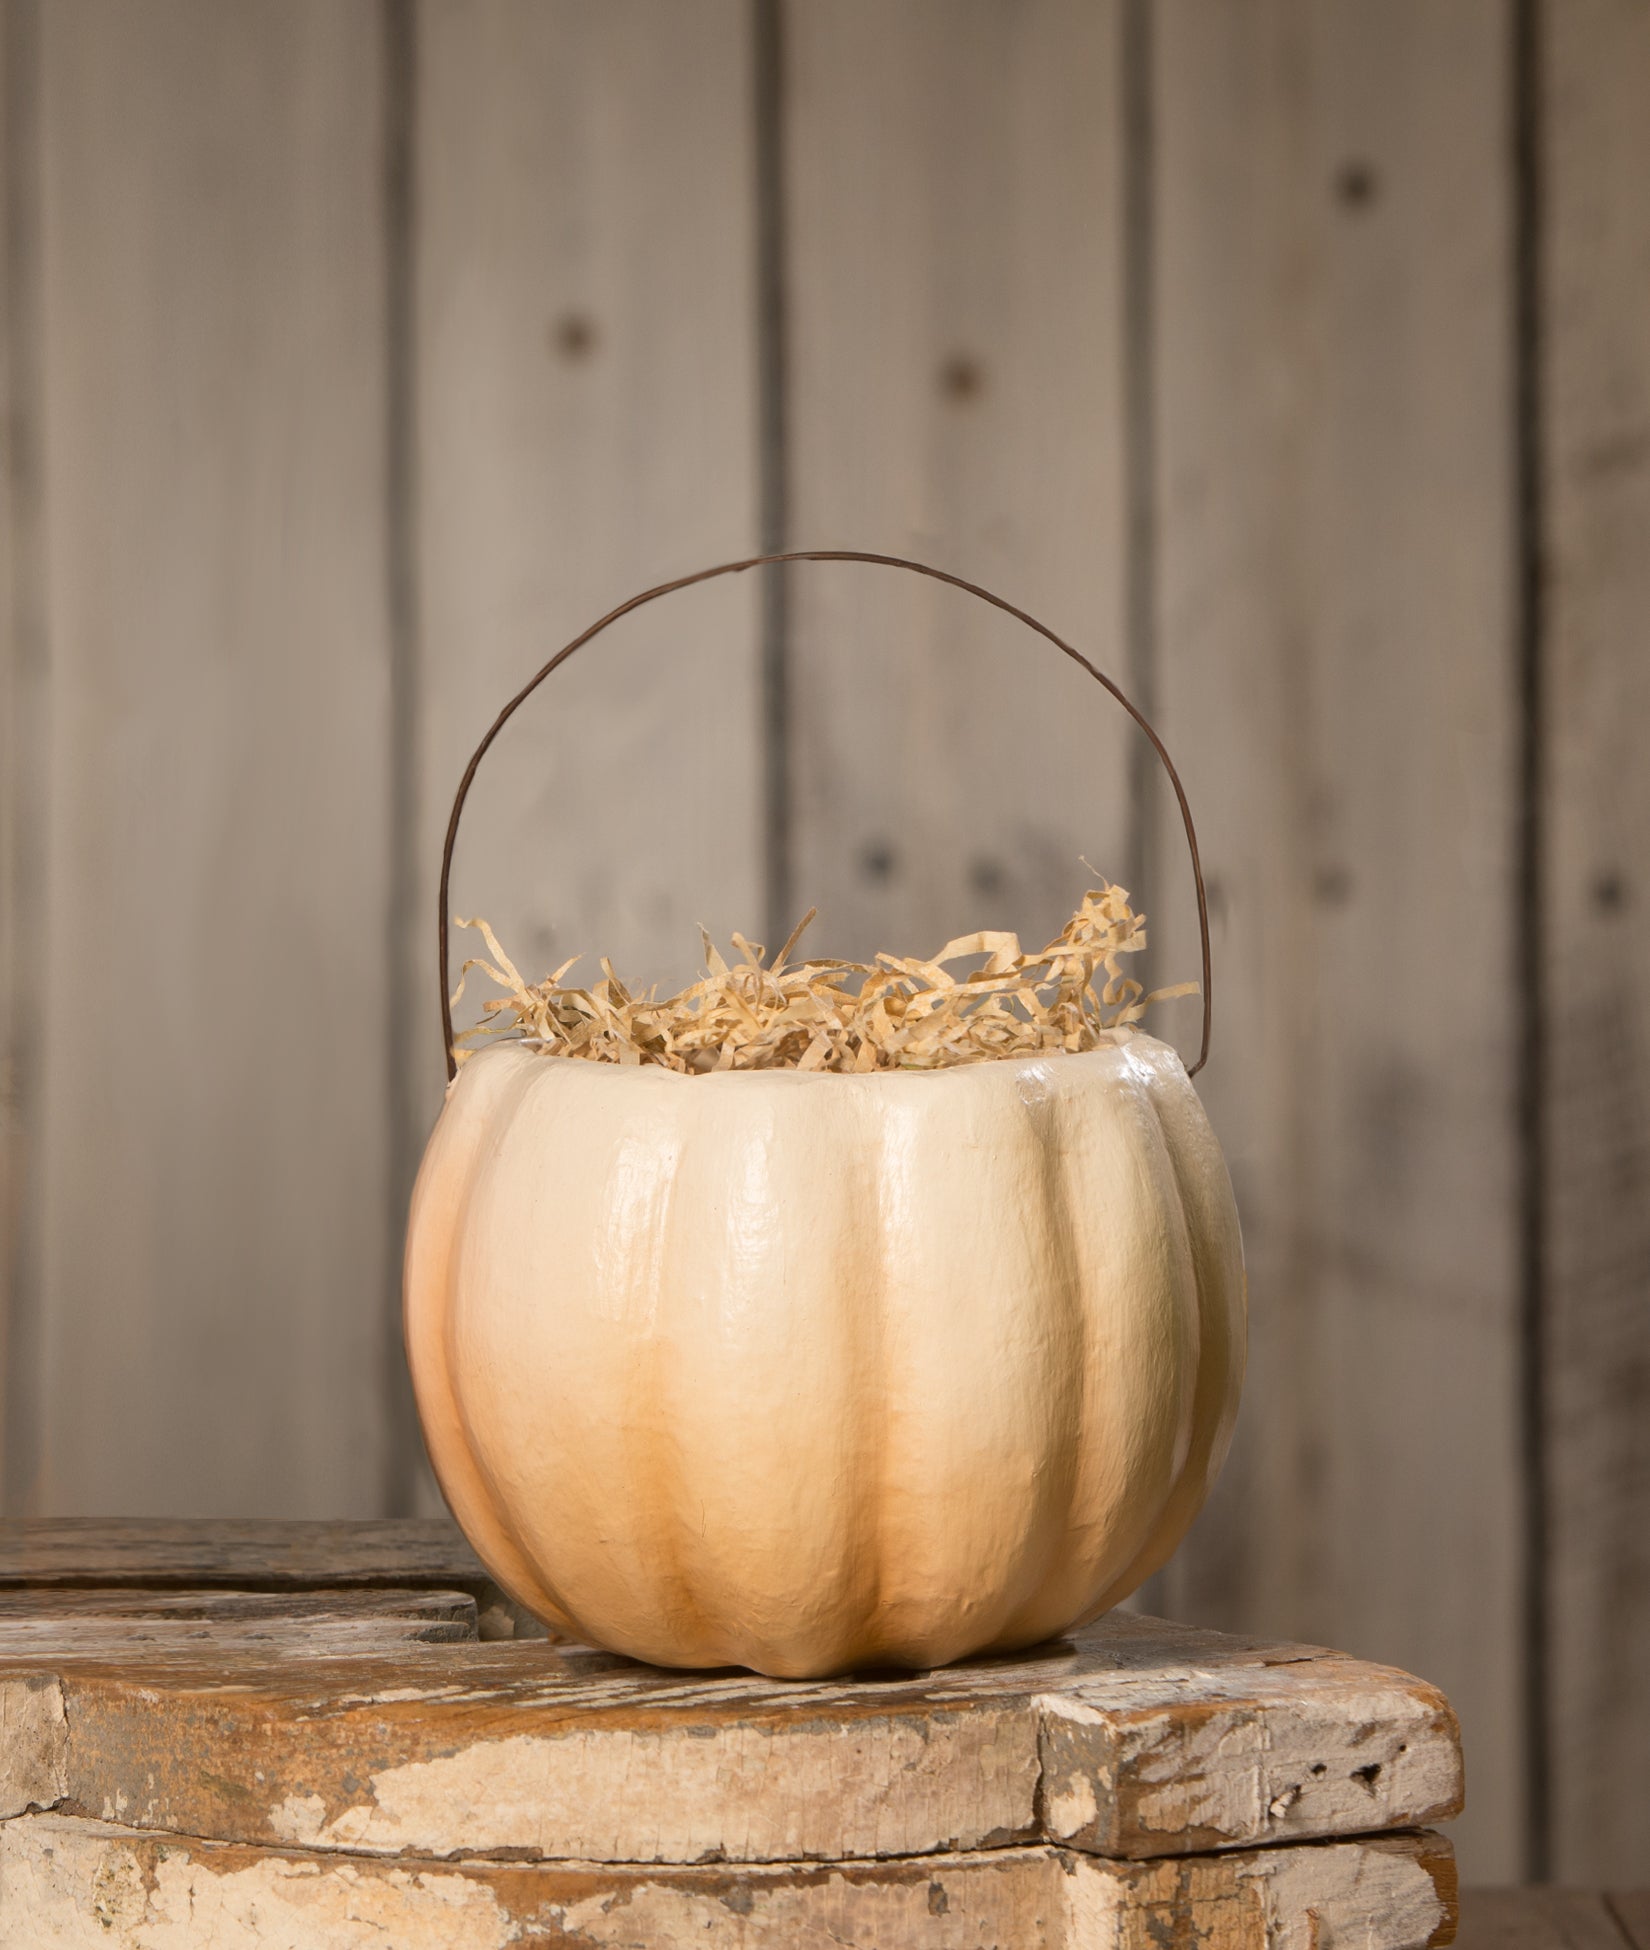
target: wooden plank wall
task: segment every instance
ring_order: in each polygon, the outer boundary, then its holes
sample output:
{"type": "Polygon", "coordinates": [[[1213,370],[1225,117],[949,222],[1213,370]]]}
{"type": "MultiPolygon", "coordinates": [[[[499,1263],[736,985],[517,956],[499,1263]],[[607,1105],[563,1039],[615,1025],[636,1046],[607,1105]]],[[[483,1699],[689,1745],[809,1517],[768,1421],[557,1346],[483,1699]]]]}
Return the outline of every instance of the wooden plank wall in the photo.
{"type": "MultiPolygon", "coordinates": [[[[1221,917],[1219,1035],[1203,1092],[1234,1168],[1255,1300],[1248,1413],[1219,1501],[1165,1580],[1173,1609],[1333,1639],[1353,1633],[1371,1655],[1433,1674],[1460,1710],[1473,1769],[1462,1839],[1486,1875],[1511,1877],[1522,1827],[1518,1148],[1512,969],[1517,721],[1511,177],[1505,163],[1511,34],[1502,0],[1436,8],[1427,0],[1290,0],[1231,10],[1176,3],[1156,8],[1157,692],[1164,734],[1196,780],[1221,917]]],[[[1166,913],[1179,964],[1196,958],[1180,902],[1166,913]]],[[[1157,858],[1172,859],[1172,807],[1157,858]]]]}
{"type": "MultiPolygon", "coordinates": [[[[961,0],[888,7],[858,1],[785,10],[788,356],[787,501],[794,538],[916,556],[1006,592],[1126,675],[1121,6],[1092,0],[961,0]]],[[[813,567],[793,572],[791,655],[795,843],[791,874],[799,908],[818,903],[831,945],[865,956],[901,941],[920,953],[981,925],[1012,927],[1041,943],[1063,924],[1083,883],[1082,855],[1124,880],[1130,856],[1125,721],[1089,678],[1019,626],[954,592],[871,568],[813,567]]]]}
{"type": "MultiPolygon", "coordinates": [[[[43,1512],[362,1514],[427,1505],[398,1367],[394,1260],[407,1183],[440,1088],[429,921],[439,832],[461,760],[509,689],[577,626],[642,583],[773,540],[907,551],[995,585],[1086,645],[1161,716],[1202,818],[1217,926],[1218,1031],[1205,1094],[1231,1157],[1251,1251],[1254,1371],[1234,1462],[1210,1513],[1146,1601],[1210,1623],[1317,1638],[1418,1668],[1457,1699],[1470,1758],[1462,1859],[1473,1878],[1629,1876],[1650,1848],[1636,1766],[1650,1730],[1648,939],[1634,861],[1643,847],[1650,234],[1644,208],[1650,33],[1629,0],[1252,0],[1236,9],[1179,0],[705,0],[347,0],[0,0],[0,376],[6,465],[0,472],[0,1343],[5,1507],[43,1512]]],[[[503,742],[475,795],[454,885],[533,965],[588,947],[662,980],[688,972],[696,923],[771,927],[818,901],[821,939],[857,952],[987,924],[1051,929],[1092,861],[1149,897],[1163,977],[1193,966],[1189,879],[1138,750],[1082,677],[998,617],[881,571],[797,570],[777,604],[733,583],[655,609],[559,678],[503,742]]]]}
{"type": "MultiPolygon", "coordinates": [[[[26,541],[33,495],[33,428],[24,407],[33,390],[28,306],[18,301],[31,282],[23,274],[33,250],[33,186],[22,175],[35,148],[33,121],[17,77],[32,67],[33,12],[15,8],[0,15],[0,1402],[13,1392],[6,1383],[27,1358],[21,1300],[24,1274],[29,1073],[23,1049],[34,1042],[28,960],[21,950],[32,900],[32,825],[25,813],[40,791],[24,765],[26,751],[37,744],[29,714],[30,668],[38,666],[32,595],[19,570],[36,552],[26,541]]],[[[0,1411],[0,1485],[21,1457],[16,1416],[8,1400],[0,1411]]]]}
{"type": "Polygon", "coordinates": [[[33,16],[31,91],[39,245],[14,304],[28,309],[39,348],[29,413],[42,445],[30,576],[40,592],[47,695],[35,718],[41,896],[14,954],[40,970],[29,1153],[28,1363],[11,1369],[8,1407],[30,1438],[6,1489],[13,1508],[370,1510],[383,1497],[382,1324],[386,1277],[384,1045],[352,1017],[352,1002],[382,981],[378,907],[388,856],[383,471],[385,436],[380,34],[372,10],[314,1],[228,8],[187,0],[117,10],[56,0],[33,16]]]}
{"type": "Polygon", "coordinates": [[[1650,1798],[1643,1775],[1650,1744],[1650,1035],[1650,883],[1644,868],[1650,803],[1650,309],[1650,11],[1614,0],[1545,8],[1538,51],[1542,104],[1538,155],[1545,205],[1535,321],[1540,355],[1542,596],[1538,755],[1547,924],[1520,947],[1543,958],[1545,1297],[1543,1345],[1551,1726],[1550,1814],[1554,1863],[1567,1879],[1598,1883],[1650,1862],[1650,1798]]]}

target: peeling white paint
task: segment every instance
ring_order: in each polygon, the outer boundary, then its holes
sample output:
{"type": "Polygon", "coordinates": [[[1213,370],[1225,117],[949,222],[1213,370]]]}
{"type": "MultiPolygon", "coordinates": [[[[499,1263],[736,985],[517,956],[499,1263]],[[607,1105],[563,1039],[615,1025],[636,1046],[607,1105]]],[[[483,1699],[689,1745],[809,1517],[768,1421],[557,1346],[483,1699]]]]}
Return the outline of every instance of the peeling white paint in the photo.
{"type": "Polygon", "coordinates": [[[566,1937],[593,1950],[696,1944],[711,1950],[797,1950],[805,1944],[877,1944],[922,1950],[991,1943],[1027,1950],[1148,1950],[1171,1933],[1218,1950],[1424,1950],[1445,1912],[1421,1856],[1436,1842],[1376,1840],[1125,1864],[1035,1846],[809,1870],[785,1864],[741,1870],[438,1864],[282,1853],[166,1839],[49,1815],[0,1823],[0,1950],[360,1950],[499,1950],[566,1937]]]}
{"type": "Polygon", "coordinates": [[[567,1665],[541,1648],[455,1646],[344,1669],[294,1693],[287,1669],[239,1663],[220,1675],[187,1671],[177,1683],[203,1708],[245,1777],[232,1783],[187,1764],[170,1769],[159,1797],[151,1785],[158,1711],[176,1703],[147,1670],[0,1678],[0,1710],[33,1715],[33,1742],[19,1722],[0,1758],[12,1810],[67,1799],[133,1825],[240,1841],[443,1855],[508,1849],[573,1861],[830,1860],[943,1851],[1045,1835],[1096,1852],[1135,1857],[1394,1829],[1448,1817],[1460,1793],[1456,1729],[1439,1695],[1408,1676],[1311,1649],[1263,1646],[1149,1620],[1111,1617],[1059,1651],[885,1682],[805,1684],[567,1665]],[[393,1704],[408,1745],[387,1747],[384,1708],[393,1704]],[[419,1747],[452,1741],[458,1750],[420,1760],[419,1747]]]}
{"type": "Polygon", "coordinates": [[[277,1840],[301,1846],[312,1846],[320,1840],[326,1823],[326,1805],[320,1796],[312,1794],[301,1796],[288,1796],[270,1811],[270,1827],[277,1840]]]}
{"type": "Polygon", "coordinates": [[[177,1950],[386,1950],[508,1950],[521,1934],[486,1880],[444,1870],[384,1867],[366,1877],[357,1864],[327,1859],[299,1860],[271,1853],[248,1860],[247,1852],[113,1834],[88,1822],[9,1822],[0,1829],[0,1950],[177,1950]]]}
{"type": "Polygon", "coordinates": [[[0,1676],[0,1819],[31,1807],[50,1808],[67,1794],[67,1718],[62,1685],[52,1673],[0,1676]]]}
{"type": "Polygon", "coordinates": [[[1410,1818],[1432,1819],[1460,1796],[1459,1760],[1452,1736],[1442,1735],[1414,1700],[1391,1689],[1360,1691],[1342,1685],[1329,1697],[1304,1693],[1289,1706],[1259,1716],[1249,1705],[1196,1722],[1170,1711],[1139,1721],[1131,1730],[1130,1769],[1139,1824],[1147,1833],[1208,1832],[1237,1841],[1285,1839],[1315,1834],[1386,1829],[1410,1818]]]}
{"type": "Polygon", "coordinates": [[[1094,1782],[1086,1772],[1067,1777],[1063,1786],[1045,1795],[1044,1805],[1046,1826],[1051,1837],[1058,1840],[1078,1835],[1093,1825],[1099,1814],[1094,1782]]]}
{"type": "Polygon", "coordinates": [[[1244,1672],[1160,1669],[1104,1684],[1096,1679],[1044,1697],[1045,1811],[1071,1809],[1079,1778],[1098,1766],[1109,1791],[1088,1823],[1050,1826],[1051,1838],[1136,1857],[1224,1843],[1251,1845],[1344,1833],[1374,1832],[1446,1818],[1460,1806],[1462,1765],[1455,1730],[1436,1695],[1405,1675],[1330,1654],[1275,1668],[1257,1664],[1244,1672]]]}
{"type": "Polygon", "coordinates": [[[779,1738],[759,1726],[726,1724],[710,1729],[571,1729],[553,1736],[527,1734],[476,1743],[452,1754],[397,1765],[371,1775],[358,1802],[329,1817],[318,1796],[288,1796],[269,1811],[270,1832],[282,1842],[386,1853],[527,1850],[559,1859],[690,1863],[710,1857],[749,1862],[918,1853],[944,1846],[965,1848],[1028,1830],[1037,1777],[1036,1729],[1032,1716],[982,1709],[951,1719],[844,1719],[803,1740],[779,1738]],[[639,1782],[653,1817],[638,1827],[639,1782]]]}
{"type": "Polygon", "coordinates": [[[1247,1866],[1243,1872],[1263,1914],[1267,1950],[1321,1950],[1337,1945],[1379,1946],[1379,1950],[1424,1950],[1444,1919],[1444,1906],[1429,1874],[1410,1856],[1373,1847],[1345,1845],[1329,1849],[1269,1851],[1265,1868],[1247,1866]],[[1321,1866],[1313,1857],[1332,1858],[1321,1866]]]}

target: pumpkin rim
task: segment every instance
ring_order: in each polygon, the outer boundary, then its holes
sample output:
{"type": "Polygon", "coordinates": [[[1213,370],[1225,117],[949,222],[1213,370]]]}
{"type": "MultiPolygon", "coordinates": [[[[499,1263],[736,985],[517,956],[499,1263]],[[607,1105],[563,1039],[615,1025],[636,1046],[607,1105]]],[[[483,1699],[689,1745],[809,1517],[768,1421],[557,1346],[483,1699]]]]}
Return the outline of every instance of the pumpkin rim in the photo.
{"type": "Polygon", "coordinates": [[[450,1097],[466,1073],[484,1058],[509,1051],[543,1065],[569,1069],[581,1075],[608,1073],[620,1076],[668,1077],[683,1084],[703,1086],[714,1082],[772,1080],[795,1083],[830,1082],[845,1084],[913,1078],[959,1077],[996,1072],[1013,1072],[1102,1058],[1115,1068],[1115,1058],[1128,1056],[1142,1043],[1173,1058],[1193,1090],[1196,1086],[1179,1051],[1173,1045],[1135,1025],[1122,1025],[1101,1032],[1111,1040],[1074,1051],[1051,1049],[1017,1052],[950,1065],[882,1066],[858,1072],[817,1069],[804,1071],[792,1064],[691,1072],[648,1061],[620,1063],[551,1050],[515,1035],[471,1051],[445,1090],[450,1097]]]}

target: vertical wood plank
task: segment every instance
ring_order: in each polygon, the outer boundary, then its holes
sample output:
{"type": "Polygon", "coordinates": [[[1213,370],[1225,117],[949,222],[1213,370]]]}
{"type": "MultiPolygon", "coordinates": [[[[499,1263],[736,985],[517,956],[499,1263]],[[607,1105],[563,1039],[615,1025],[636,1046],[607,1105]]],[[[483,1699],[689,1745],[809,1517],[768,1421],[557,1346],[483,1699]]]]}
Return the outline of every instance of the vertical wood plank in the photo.
{"type": "Polygon", "coordinates": [[[1541,6],[1543,276],[1540,312],[1546,638],[1542,674],[1546,919],[1529,952],[1543,954],[1545,999],[1546,1315],[1552,1868],[1563,1879],[1592,1884],[1641,1877],[1650,1856],[1650,1631],[1650,960],[1650,772],[1644,749],[1650,718],[1650,209],[1650,11],[1615,0],[1541,6]]]}
{"type": "MultiPolygon", "coordinates": [[[[748,8],[733,0],[687,9],[649,0],[591,9],[566,0],[428,0],[420,13],[417,286],[421,741],[417,968],[423,1113],[432,1115],[442,1079],[432,953],[436,868],[451,796],[466,757],[501,704],[558,647],[614,603],[654,581],[752,550],[757,531],[756,314],[748,8]]],[[[485,914],[526,971],[581,951],[642,980],[689,977],[698,963],[697,921],[723,932],[758,927],[762,884],[756,585],[741,580],[667,600],[603,640],[553,679],[491,754],[470,801],[453,876],[458,911],[485,914]]]]}
{"type": "Polygon", "coordinates": [[[44,652],[39,612],[38,323],[38,123],[35,93],[37,13],[33,0],[0,0],[0,1508],[14,1507],[34,1456],[34,1403],[25,1385],[32,1364],[37,1228],[31,1221],[30,1182],[37,1129],[38,974],[33,957],[39,908],[40,817],[44,652]]]}
{"type": "Polygon", "coordinates": [[[379,22],[375,9],[313,0],[154,0],[128,9],[59,0],[41,10],[47,583],[53,673],[47,936],[31,946],[48,972],[40,1454],[33,1506],[54,1512],[341,1514],[374,1510],[380,1495],[385,1266],[385,1074],[373,1003],[384,986],[386,815],[379,22]]]}
{"type": "Polygon", "coordinates": [[[1173,0],[1155,11],[1160,581],[1158,699],[1205,824],[1218,927],[1215,1053],[1200,1086],[1232,1163],[1250,1265],[1252,1346],[1248,1396],[1226,1480],[1167,1582],[1182,1616],[1329,1642],[1418,1671],[1445,1688],[1461,1713],[1468,1759],[1468,1809],[1456,1833],[1465,1871],[1481,1880],[1516,1876],[1521,1836],[1520,1473],[1513,865],[1516,705],[1509,6],[1498,0],[1435,8],[1420,0],[1274,0],[1236,11],[1173,0]]]}
{"type": "MultiPolygon", "coordinates": [[[[909,554],[993,587],[1043,618],[1126,684],[1120,7],[1067,0],[912,0],[897,9],[847,0],[785,8],[788,210],[789,502],[792,543],[909,554]]],[[[792,571],[794,904],[821,907],[814,952],[929,952],[949,936],[982,926],[1014,927],[1040,944],[1064,921],[1088,880],[1080,855],[1119,880],[1128,873],[1126,722],[1089,679],[1020,627],[959,595],[880,570],[821,565],[792,571]]]]}

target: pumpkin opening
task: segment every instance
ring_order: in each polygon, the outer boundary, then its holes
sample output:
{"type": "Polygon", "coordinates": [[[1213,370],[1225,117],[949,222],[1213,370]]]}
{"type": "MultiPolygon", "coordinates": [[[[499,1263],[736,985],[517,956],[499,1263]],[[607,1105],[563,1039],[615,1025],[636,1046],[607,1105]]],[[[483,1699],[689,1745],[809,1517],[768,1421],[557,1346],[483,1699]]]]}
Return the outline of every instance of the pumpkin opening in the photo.
{"type": "Polygon", "coordinates": [[[1058,936],[1036,952],[1026,953],[1013,932],[983,931],[952,939],[928,960],[880,953],[871,964],[832,959],[790,959],[817,910],[809,910],[770,963],[764,947],[735,932],[730,963],[701,928],[707,974],[675,995],[633,994],[603,957],[601,980],[588,988],[562,985],[580,957],[573,957],[539,983],[526,982],[483,919],[457,922],[482,934],[488,956],[466,959],[452,1004],[456,1007],[474,970],[503,991],[482,1003],[485,1021],[455,1038],[455,1055],[461,1063],[481,1040],[506,1035],[550,1054],[624,1064],[652,1063],[688,1074],[776,1068],[857,1073],[886,1069],[936,1069],[1008,1057],[1092,1049],[1134,1025],[1153,1002],[1197,992],[1194,982],[1148,992],[1121,971],[1120,958],[1146,948],[1145,916],[1134,913],[1125,890],[1107,882],[1089,891],[1058,936]],[[971,972],[954,972],[948,964],[979,962],[971,972]]]}

